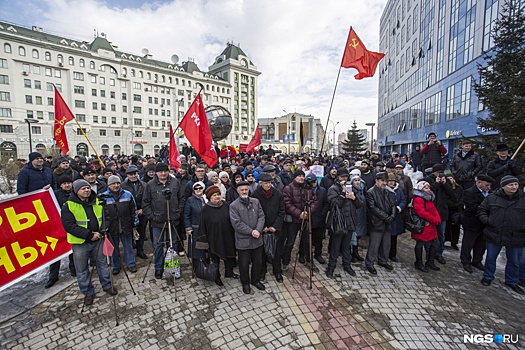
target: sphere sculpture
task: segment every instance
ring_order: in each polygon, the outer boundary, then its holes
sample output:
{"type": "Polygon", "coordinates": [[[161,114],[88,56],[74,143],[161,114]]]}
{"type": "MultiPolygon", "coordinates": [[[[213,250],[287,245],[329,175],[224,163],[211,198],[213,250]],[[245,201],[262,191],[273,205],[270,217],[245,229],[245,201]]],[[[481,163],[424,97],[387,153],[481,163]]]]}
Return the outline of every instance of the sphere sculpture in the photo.
{"type": "Polygon", "coordinates": [[[217,142],[218,141],[226,138],[230,133],[232,129],[233,124],[233,120],[230,113],[223,106],[211,105],[213,106],[208,106],[205,110],[208,121],[212,135],[213,140],[217,142]]]}

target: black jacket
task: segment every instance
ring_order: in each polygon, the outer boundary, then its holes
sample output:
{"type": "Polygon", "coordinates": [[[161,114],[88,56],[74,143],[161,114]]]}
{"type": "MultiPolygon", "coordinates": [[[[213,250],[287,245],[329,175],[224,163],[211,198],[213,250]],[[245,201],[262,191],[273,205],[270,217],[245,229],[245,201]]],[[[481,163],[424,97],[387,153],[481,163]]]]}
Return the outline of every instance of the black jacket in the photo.
{"type": "Polygon", "coordinates": [[[331,186],[335,183],[337,179],[337,175],[334,177],[333,178],[329,172],[328,174],[321,179],[320,186],[326,189],[327,192],[331,186]]]}
{"type": "Polygon", "coordinates": [[[478,209],[478,216],[481,222],[485,225],[484,234],[485,239],[490,242],[502,246],[516,248],[520,248],[525,247],[525,222],[523,218],[525,211],[525,194],[520,190],[511,197],[507,196],[503,189],[499,189],[494,193],[489,195],[483,202],[478,209]]]}
{"type": "Polygon", "coordinates": [[[499,157],[491,161],[490,161],[487,167],[487,174],[492,177],[495,181],[492,183],[491,188],[494,191],[500,187],[500,182],[503,177],[507,175],[511,175],[517,177],[522,173],[522,167],[520,163],[517,159],[511,160],[509,156],[505,161],[501,160],[499,157]]]}
{"type": "Polygon", "coordinates": [[[449,201],[454,199],[455,197],[449,180],[447,180],[445,184],[437,182],[435,174],[431,174],[424,179],[426,181],[430,184],[432,192],[435,194],[434,204],[440,215],[441,220],[443,221],[447,220],[449,213],[448,207],[449,201]]]}
{"type": "Polygon", "coordinates": [[[137,210],[142,209],[142,201],[146,184],[146,183],[140,180],[136,180],[136,185],[127,179],[121,184],[122,189],[129,191],[133,196],[135,200],[137,208],[137,210]]]}
{"type": "Polygon", "coordinates": [[[54,191],[54,193],[60,208],[62,207],[64,203],[68,200],[71,195],[72,192],[71,191],[67,192],[60,188],[59,189],[54,191]]]}
{"type": "Polygon", "coordinates": [[[166,196],[162,192],[168,187],[171,191],[171,198],[169,202],[170,212],[169,218],[175,227],[178,226],[180,215],[181,207],[183,204],[182,198],[183,194],[179,182],[176,178],[169,176],[165,185],[159,182],[157,175],[152,179],[146,185],[142,202],[142,207],[143,213],[150,221],[151,227],[158,227],[162,228],[168,219],[167,204],[166,196]]]}
{"type": "Polygon", "coordinates": [[[289,172],[285,171],[281,171],[279,174],[279,178],[280,177],[282,182],[285,187],[291,183],[292,183],[293,179],[292,178],[292,174],[289,172]]]}
{"type": "Polygon", "coordinates": [[[472,150],[466,153],[465,157],[462,156],[462,151],[459,151],[453,158],[450,169],[452,172],[456,180],[460,182],[465,181],[474,181],[476,175],[481,172],[483,167],[480,155],[472,150]]]}
{"type": "Polygon", "coordinates": [[[391,226],[395,219],[395,211],[396,209],[390,194],[386,189],[382,189],[374,185],[373,187],[366,192],[366,197],[368,212],[369,230],[370,232],[375,231],[383,232],[391,230],[391,226]]]}
{"type": "Polygon", "coordinates": [[[478,217],[478,209],[481,204],[485,199],[485,197],[476,185],[475,185],[463,191],[464,214],[462,219],[462,223],[464,228],[472,231],[479,231],[483,230],[484,226],[478,217]]]}
{"type": "MultiPolygon", "coordinates": [[[[328,191],[327,196],[327,200],[330,204],[330,208],[332,209],[336,206],[342,209],[349,231],[348,233],[352,233],[356,229],[358,222],[357,209],[363,205],[362,201],[356,193],[356,199],[352,200],[345,197],[342,186],[337,182],[335,182],[328,191]]],[[[332,222],[333,210],[331,210],[328,221],[328,222],[332,222]]]]}
{"type": "Polygon", "coordinates": [[[272,188],[269,198],[266,197],[264,191],[261,186],[258,186],[256,190],[252,193],[251,197],[258,199],[265,215],[265,227],[274,227],[278,232],[282,232],[283,221],[284,223],[285,210],[282,192],[274,188],[272,188]]]}
{"type": "Polygon", "coordinates": [[[314,195],[317,199],[318,204],[318,208],[316,212],[312,214],[312,229],[323,229],[326,227],[326,223],[327,215],[330,209],[330,204],[327,197],[328,191],[324,188],[318,185],[314,189],[314,195]]]}

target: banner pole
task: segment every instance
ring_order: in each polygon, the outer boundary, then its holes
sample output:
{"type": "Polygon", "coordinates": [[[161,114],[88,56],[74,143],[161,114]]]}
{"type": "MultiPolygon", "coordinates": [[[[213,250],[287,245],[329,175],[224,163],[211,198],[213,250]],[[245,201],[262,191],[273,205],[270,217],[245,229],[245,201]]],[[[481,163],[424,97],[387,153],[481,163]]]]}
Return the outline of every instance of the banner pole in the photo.
{"type": "Polygon", "coordinates": [[[328,125],[328,124],[330,120],[331,112],[333,105],[334,100],[340,74],[341,70],[342,67],[340,65],[334,88],[333,95],[332,97],[327,120],[323,136],[323,140],[321,144],[321,148],[320,153],[322,153],[326,136],[328,125]]]}
{"type": "Polygon", "coordinates": [[[74,119],[81,131],[83,135],[86,139],[89,144],[95,153],[100,163],[100,166],[103,168],[104,163],[102,161],[98,153],[87,136],[84,130],[81,126],[76,118],[74,118],[74,119]]]}

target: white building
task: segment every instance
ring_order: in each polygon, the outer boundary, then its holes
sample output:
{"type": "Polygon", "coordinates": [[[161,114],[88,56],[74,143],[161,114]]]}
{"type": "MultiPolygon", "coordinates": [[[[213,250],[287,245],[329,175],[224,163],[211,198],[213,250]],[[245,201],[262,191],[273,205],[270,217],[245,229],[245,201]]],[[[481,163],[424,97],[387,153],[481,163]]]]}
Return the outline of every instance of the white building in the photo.
{"type": "MultiPolygon", "coordinates": [[[[145,48],[141,54],[131,54],[120,50],[102,35],[97,35],[91,43],[52,35],[37,27],[27,28],[0,21],[0,152],[25,159],[30,150],[29,131],[31,127],[33,150],[46,151],[53,147],[54,103],[54,84],[58,89],[99,154],[130,153],[141,155],[156,153],[162,144],[168,143],[170,122],[178,123],[201,88],[205,106],[216,105],[224,107],[231,112],[234,122],[233,130],[224,142],[235,145],[250,140],[256,124],[257,112],[257,76],[260,74],[239,47],[230,43],[210,68],[210,72],[202,72],[191,59],[180,64],[176,55],[172,55],[172,62],[164,62],[154,59],[145,48]],[[238,55],[229,57],[228,52],[236,51],[238,55]]],[[[74,120],[65,125],[71,155],[93,153],[74,120]]],[[[178,143],[188,142],[182,137],[178,143]]]]}

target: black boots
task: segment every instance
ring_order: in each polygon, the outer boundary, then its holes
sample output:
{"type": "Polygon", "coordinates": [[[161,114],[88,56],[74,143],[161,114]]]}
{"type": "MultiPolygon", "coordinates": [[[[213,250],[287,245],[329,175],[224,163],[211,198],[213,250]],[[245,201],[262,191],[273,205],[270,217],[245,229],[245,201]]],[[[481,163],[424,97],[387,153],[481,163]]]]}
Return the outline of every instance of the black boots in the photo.
{"type": "Polygon", "coordinates": [[[352,256],[351,254],[352,259],[351,262],[355,262],[359,261],[360,262],[364,261],[364,258],[361,257],[358,252],[358,245],[353,245],[352,248],[352,256]]]}
{"type": "Polygon", "coordinates": [[[423,265],[422,261],[416,261],[414,265],[414,267],[418,270],[426,273],[427,271],[428,273],[428,269],[424,266],[426,265],[423,265]]]}

